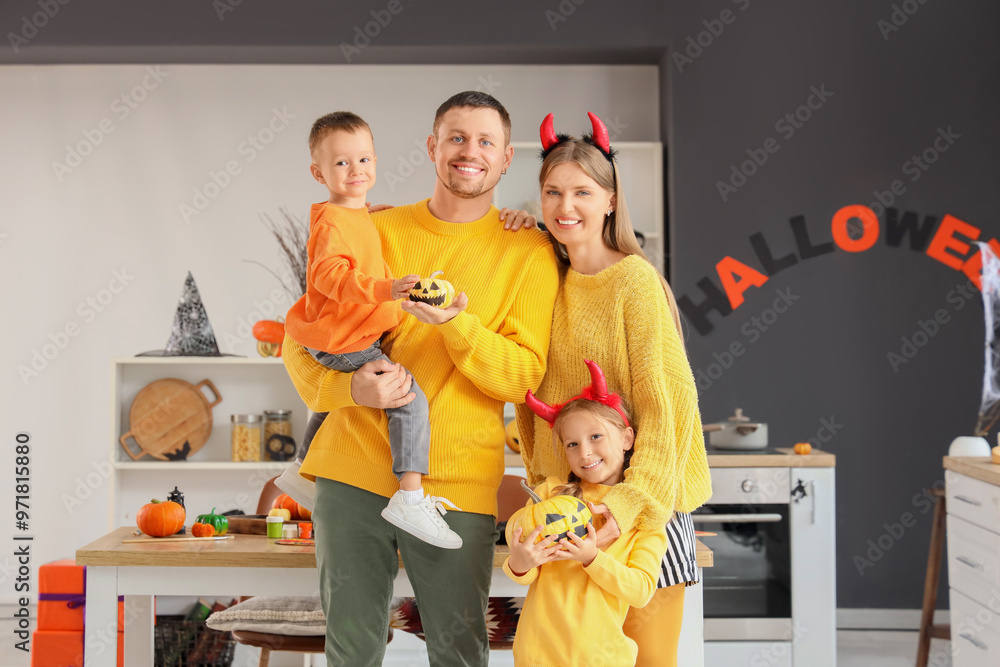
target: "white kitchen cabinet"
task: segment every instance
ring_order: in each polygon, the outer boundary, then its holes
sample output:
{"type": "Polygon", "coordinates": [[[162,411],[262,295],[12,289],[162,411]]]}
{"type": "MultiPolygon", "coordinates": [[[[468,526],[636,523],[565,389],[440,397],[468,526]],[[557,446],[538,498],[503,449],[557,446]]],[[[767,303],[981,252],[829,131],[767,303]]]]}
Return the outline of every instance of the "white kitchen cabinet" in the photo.
{"type": "MultiPolygon", "coordinates": [[[[663,147],[660,142],[611,142],[617,153],[616,159],[633,228],[645,237],[644,252],[662,274],[664,267],[664,218],[663,147]]],[[[492,203],[499,207],[527,209],[540,218],[539,158],[540,142],[512,142],[515,152],[515,159],[494,190],[492,203]]]]}
{"type": "Polygon", "coordinates": [[[989,458],[961,458],[945,457],[945,471],[947,507],[947,544],[951,615],[952,659],[954,667],[994,667],[1000,664],[1000,465],[991,464],[989,458]]]}
{"type": "Polygon", "coordinates": [[[110,494],[108,529],[134,523],[136,511],[152,498],[163,499],[176,486],[183,492],[189,513],[203,513],[214,507],[220,512],[238,508],[247,513],[254,513],[261,488],[268,479],[280,474],[289,464],[285,462],[235,462],[231,461],[230,418],[231,414],[260,413],[270,409],[291,409],[293,435],[298,442],[304,433],[309,414],[291,382],[280,358],[204,357],[130,357],[114,359],[112,365],[111,425],[109,430],[110,494]],[[133,461],[119,444],[119,437],[129,430],[129,411],[133,400],[140,390],[152,381],[165,378],[177,378],[195,384],[206,379],[212,380],[223,400],[212,409],[213,427],[206,445],[184,461],[162,461],[149,456],[133,461]]]}

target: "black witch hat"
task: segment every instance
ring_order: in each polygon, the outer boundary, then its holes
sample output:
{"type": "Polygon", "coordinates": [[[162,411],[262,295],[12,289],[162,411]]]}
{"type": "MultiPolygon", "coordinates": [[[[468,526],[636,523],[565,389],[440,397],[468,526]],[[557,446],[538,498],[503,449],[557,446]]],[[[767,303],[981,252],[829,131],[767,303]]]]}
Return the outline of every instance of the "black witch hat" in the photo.
{"type": "Polygon", "coordinates": [[[142,353],[136,356],[201,356],[208,357],[231,356],[221,354],[198,289],[192,274],[188,272],[173,321],[171,334],[165,349],[142,353]]]}

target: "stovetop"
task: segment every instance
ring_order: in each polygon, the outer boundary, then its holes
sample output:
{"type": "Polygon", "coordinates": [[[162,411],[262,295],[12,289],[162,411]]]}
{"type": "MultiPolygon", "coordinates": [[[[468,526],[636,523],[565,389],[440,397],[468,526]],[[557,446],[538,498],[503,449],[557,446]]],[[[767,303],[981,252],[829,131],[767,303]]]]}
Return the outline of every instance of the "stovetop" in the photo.
{"type": "Polygon", "coordinates": [[[778,449],[770,447],[759,449],[745,450],[728,449],[718,448],[710,445],[706,445],[706,453],[709,455],[776,455],[785,456],[786,454],[777,450],[778,449]]]}

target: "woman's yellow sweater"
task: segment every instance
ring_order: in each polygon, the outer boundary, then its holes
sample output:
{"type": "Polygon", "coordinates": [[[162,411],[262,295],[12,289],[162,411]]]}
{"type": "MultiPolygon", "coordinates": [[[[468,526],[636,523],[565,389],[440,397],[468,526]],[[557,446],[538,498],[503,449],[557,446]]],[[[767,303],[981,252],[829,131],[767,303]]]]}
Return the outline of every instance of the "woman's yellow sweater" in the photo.
{"type": "MultiPolygon", "coordinates": [[[[540,232],[512,234],[504,230],[495,206],[480,220],[453,224],[433,217],[426,200],[371,215],[382,240],[382,255],[392,274],[429,276],[433,271],[444,270],[443,278],[468,295],[468,307],[447,323],[432,326],[407,315],[386,339],[382,349],[394,361],[402,364],[413,376],[429,400],[431,433],[429,472],[422,482],[426,493],[447,498],[464,511],[497,515],[497,490],[503,474],[503,403],[523,401],[526,390],[536,388],[544,373],[553,303],[558,286],[558,274],[552,246],[540,232]]],[[[393,472],[385,411],[355,405],[350,392],[352,373],[340,373],[321,366],[303,348],[286,335],[282,360],[302,399],[311,410],[330,413],[313,440],[300,472],[306,478],[324,477],[389,497],[399,488],[393,472]]]]}
{"type": "MultiPolygon", "coordinates": [[[[621,536],[604,550],[600,550],[592,563],[585,567],[578,561],[554,561],[532,569],[520,576],[515,575],[505,560],[504,571],[515,582],[530,586],[520,617],[513,647],[517,667],[622,667],[636,664],[637,644],[623,633],[622,627],[630,607],[644,607],[655,593],[662,560],[667,548],[665,523],[652,530],[623,530],[621,536]]],[[[616,487],[582,483],[584,499],[600,504],[616,487]]],[[[543,499],[550,497],[553,489],[564,482],[550,477],[535,490],[543,499]]]]}
{"type": "MultiPolygon", "coordinates": [[[[634,527],[650,529],[667,524],[674,511],[689,512],[703,504],[712,494],[695,381],[656,270],[639,256],[629,256],[595,275],[585,275],[566,268],[554,308],[548,369],[536,395],[548,404],[560,403],[578,394],[591,381],[584,359],[596,361],[606,374],[609,390],[619,393],[636,429],[635,451],[623,482],[606,495],[605,502],[623,533],[634,527]]],[[[531,484],[537,484],[548,477],[567,478],[569,470],[564,453],[554,447],[550,425],[520,404],[516,413],[523,457],[531,484]]]]}

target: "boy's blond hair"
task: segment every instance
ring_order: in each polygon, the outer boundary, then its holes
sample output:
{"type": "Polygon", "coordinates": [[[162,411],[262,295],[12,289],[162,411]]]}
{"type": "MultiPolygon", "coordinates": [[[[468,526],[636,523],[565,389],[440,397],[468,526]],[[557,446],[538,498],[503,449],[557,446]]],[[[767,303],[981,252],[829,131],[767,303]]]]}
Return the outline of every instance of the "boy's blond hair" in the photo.
{"type": "Polygon", "coordinates": [[[354,133],[363,129],[373,136],[369,125],[359,116],[351,112],[343,111],[337,111],[323,116],[316,120],[313,125],[309,137],[309,149],[312,154],[323,138],[332,132],[340,130],[354,133]]]}

